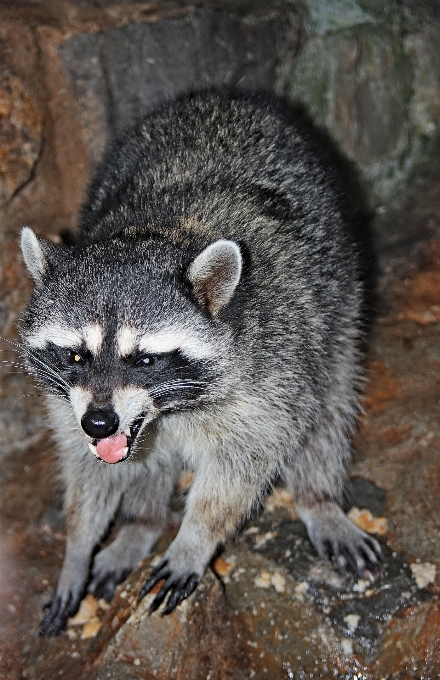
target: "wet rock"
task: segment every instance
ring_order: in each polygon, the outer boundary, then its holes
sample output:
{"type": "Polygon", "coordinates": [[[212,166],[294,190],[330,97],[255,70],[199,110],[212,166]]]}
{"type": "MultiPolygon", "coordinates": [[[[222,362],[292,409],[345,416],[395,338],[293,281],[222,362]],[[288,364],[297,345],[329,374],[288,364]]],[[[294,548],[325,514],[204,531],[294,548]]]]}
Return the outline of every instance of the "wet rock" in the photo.
{"type": "Polygon", "coordinates": [[[427,137],[431,137],[436,131],[438,127],[438,113],[440,105],[440,53],[438,47],[438,25],[427,22],[417,31],[405,37],[404,47],[406,52],[418,66],[414,71],[414,93],[411,105],[418,130],[427,137]]]}
{"type": "MultiPolygon", "coordinates": [[[[357,667],[366,668],[383,653],[383,638],[394,619],[406,611],[419,612],[434,597],[417,583],[411,570],[401,557],[384,546],[383,572],[375,581],[346,579],[318,559],[302,523],[290,520],[288,507],[266,512],[229,546],[222,558],[223,585],[208,571],[199,589],[169,617],[147,614],[153,593],[138,604],[136,598],[151,564],[149,559],[129,577],[102,621],[102,628],[92,646],[89,657],[99,669],[98,678],[141,677],[200,680],[208,675],[212,678],[279,677],[289,672],[299,677],[326,677],[331,668],[340,677],[350,677],[357,667]]],[[[383,507],[383,492],[359,478],[354,480],[353,489],[358,488],[357,503],[369,498],[376,508],[383,507]]],[[[399,668],[407,661],[403,656],[399,668]]]]}
{"type": "Polygon", "coordinates": [[[356,443],[357,453],[354,471],[380,485],[387,491],[385,509],[393,545],[406,553],[410,562],[419,560],[440,565],[440,520],[437,513],[433,511],[440,488],[440,440],[438,410],[438,347],[439,325],[432,310],[436,302],[439,243],[435,239],[426,249],[424,254],[408,273],[394,284],[393,305],[379,320],[379,325],[372,336],[364,404],[366,410],[356,443]]]}
{"type": "Polygon", "coordinates": [[[416,272],[406,277],[395,286],[395,291],[401,301],[401,307],[399,313],[399,319],[415,322],[423,326],[440,322],[440,241],[434,241],[426,252],[416,272]]]}
{"type": "Polygon", "coordinates": [[[25,273],[17,241],[12,239],[10,234],[0,233],[0,398],[2,406],[0,410],[0,429],[2,436],[0,447],[0,458],[7,456],[11,451],[22,450],[41,437],[43,415],[39,403],[38,390],[25,375],[23,360],[18,347],[15,326],[18,312],[31,288],[29,280],[25,273]]]}
{"type": "Polygon", "coordinates": [[[382,574],[372,582],[342,578],[325,563],[317,560],[316,554],[308,539],[304,526],[299,522],[271,520],[262,517],[256,526],[258,533],[248,533],[247,543],[250,547],[271,560],[292,576],[295,582],[304,586],[295,590],[297,599],[313,601],[315,605],[339,631],[341,637],[350,637],[356,640],[359,653],[363,649],[364,653],[371,653],[383,631],[386,624],[398,610],[411,604],[424,601],[430,598],[428,591],[420,590],[410,568],[396,553],[393,554],[383,545],[382,574]],[[351,631],[346,620],[352,613],[360,617],[355,631],[351,631]],[[260,535],[266,535],[271,534],[271,539],[262,546],[258,539],[260,535]]]}
{"type": "Polygon", "coordinates": [[[344,511],[349,512],[351,508],[355,507],[367,509],[376,517],[380,517],[384,515],[385,511],[385,506],[386,492],[381,488],[366,479],[359,477],[351,477],[344,490],[345,503],[344,504],[344,511]]]}
{"type": "Polygon", "coordinates": [[[307,43],[295,69],[291,97],[303,97],[302,91],[311,75],[313,88],[309,88],[310,105],[319,122],[331,125],[332,131],[348,156],[362,164],[386,163],[406,147],[408,141],[405,126],[405,102],[408,96],[411,82],[411,63],[404,55],[399,54],[397,40],[385,29],[372,28],[368,26],[334,34],[313,37],[307,43]],[[331,59],[323,61],[319,56],[329,50],[331,59]],[[395,71],[407,72],[404,79],[396,77],[395,71]]]}
{"type": "Polygon", "coordinates": [[[440,629],[440,608],[438,602],[434,603],[427,603],[418,607],[411,607],[401,610],[389,625],[381,642],[379,654],[371,666],[373,677],[383,677],[383,669],[387,668],[388,677],[397,679],[404,678],[413,678],[417,680],[421,678],[438,678],[440,673],[440,653],[438,633],[440,629]],[[407,641],[411,640],[410,646],[407,641]]]}

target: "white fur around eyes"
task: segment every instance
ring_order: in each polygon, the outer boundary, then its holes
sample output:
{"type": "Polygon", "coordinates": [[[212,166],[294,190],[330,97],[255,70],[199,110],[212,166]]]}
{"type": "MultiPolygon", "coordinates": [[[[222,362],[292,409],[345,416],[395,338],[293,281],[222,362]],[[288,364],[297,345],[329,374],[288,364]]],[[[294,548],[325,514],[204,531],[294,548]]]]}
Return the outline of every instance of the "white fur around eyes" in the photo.
{"type": "Polygon", "coordinates": [[[82,344],[83,340],[80,333],[65,327],[59,324],[52,324],[39,329],[26,338],[28,344],[32,347],[38,349],[44,348],[48,343],[52,343],[60,347],[77,347],[82,344]]]}
{"type": "Polygon", "coordinates": [[[189,358],[200,359],[211,357],[213,354],[213,349],[210,344],[202,340],[194,333],[184,329],[170,329],[142,336],[139,343],[139,350],[148,354],[155,354],[166,353],[179,350],[189,358]]]}
{"type": "Polygon", "coordinates": [[[202,359],[212,357],[214,353],[214,348],[207,342],[201,339],[196,332],[181,328],[172,328],[160,330],[142,335],[135,329],[129,326],[123,326],[118,331],[116,341],[118,354],[122,357],[126,356],[136,351],[143,352],[146,354],[158,354],[167,353],[179,350],[189,358],[196,359],[202,359]]]}
{"type": "Polygon", "coordinates": [[[135,328],[128,326],[123,326],[117,330],[116,343],[118,355],[121,357],[127,356],[134,352],[138,347],[139,333],[135,328]]]}
{"type": "Polygon", "coordinates": [[[96,356],[99,352],[102,346],[104,335],[103,328],[98,324],[92,324],[86,326],[82,328],[82,335],[85,341],[86,346],[92,354],[96,356]]]}
{"type": "Polygon", "coordinates": [[[43,349],[48,343],[52,343],[59,347],[68,348],[78,348],[84,343],[89,351],[96,356],[99,352],[101,348],[104,336],[103,328],[97,324],[92,324],[84,326],[81,330],[75,330],[67,328],[60,324],[51,324],[39,329],[28,337],[27,341],[30,346],[37,349],[43,349]]]}

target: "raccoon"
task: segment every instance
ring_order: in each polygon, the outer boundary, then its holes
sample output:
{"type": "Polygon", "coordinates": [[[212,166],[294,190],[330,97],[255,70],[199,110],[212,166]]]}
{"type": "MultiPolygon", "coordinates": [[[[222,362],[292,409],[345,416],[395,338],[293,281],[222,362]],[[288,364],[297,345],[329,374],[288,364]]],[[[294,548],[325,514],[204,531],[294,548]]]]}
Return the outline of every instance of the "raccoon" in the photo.
{"type": "Polygon", "coordinates": [[[110,600],[116,587],[151,549],[165,528],[170,498],[183,467],[195,471],[180,530],[158,566],[152,571],[138,597],[142,597],[163,580],[150,608],[168,614],[195,590],[215,552],[259,504],[273,481],[281,474],[295,499],[297,512],[320,556],[331,560],[342,572],[353,570],[358,576],[373,575],[379,568],[381,550],[378,542],[354,526],[340,508],[361,384],[362,286],[343,185],[308,129],[277,103],[251,96],[210,92],[186,95],[152,113],[112,145],[91,183],[76,243],[66,248],[40,238],[28,227],[22,230],[21,245],[24,262],[36,285],[19,324],[28,370],[44,388],[49,422],[58,443],[61,474],[64,483],[67,536],[65,556],[56,591],[41,622],[40,635],[58,635],[86,591],[110,600]],[[115,540],[96,554],[96,549],[115,517],[120,527],[115,540]]]}

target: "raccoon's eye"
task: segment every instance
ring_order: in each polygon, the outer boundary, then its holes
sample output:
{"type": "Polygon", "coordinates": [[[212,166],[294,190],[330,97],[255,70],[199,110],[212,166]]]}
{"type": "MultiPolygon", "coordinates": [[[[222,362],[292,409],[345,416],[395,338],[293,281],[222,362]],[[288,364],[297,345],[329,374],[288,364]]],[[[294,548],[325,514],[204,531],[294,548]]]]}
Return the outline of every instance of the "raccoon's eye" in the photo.
{"type": "Polygon", "coordinates": [[[142,357],[136,361],[136,366],[145,367],[149,367],[153,365],[155,361],[154,357],[150,355],[147,355],[142,357]]]}
{"type": "Polygon", "coordinates": [[[81,355],[77,352],[75,350],[71,350],[69,353],[69,363],[73,365],[83,365],[85,364],[85,360],[82,355],[81,355]]]}

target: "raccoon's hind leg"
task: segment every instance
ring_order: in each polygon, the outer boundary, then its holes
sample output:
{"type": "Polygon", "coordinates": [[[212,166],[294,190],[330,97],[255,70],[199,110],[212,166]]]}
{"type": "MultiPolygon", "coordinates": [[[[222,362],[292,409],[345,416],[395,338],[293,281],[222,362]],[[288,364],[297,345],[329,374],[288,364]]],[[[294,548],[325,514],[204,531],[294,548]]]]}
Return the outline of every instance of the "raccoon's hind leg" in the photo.
{"type": "Polygon", "coordinates": [[[117,584],[123,581],[137,564],[150,553],[151,549],[166,527],[170,498],[176,483],[177,471],[173,463],[163,459],[149,466],[126,490],[124,494],[118,520],[121,525],[114,541],[96,555],[92,569],[92,578],[87,590],[98,598],[102,597],[108,601],[112,599],[117,584]]]}
{"type": "Polygon", "coordinates": [[[349,572],[353,572],[358,578],[372,578],[380,571],[381,549],[378,541],[361,530],[352,523],[343,512],[340,506],[332,501],[318,501],[310,506],[296,504],[298,516],[306,525],[309,536],[319,555],[324,559],[334,562],[341,574],[345,575],[349,572]]]}
{"type": "Polygon", "coordinates": [[[283,473],[286,483],[294,498],[298,516],[306,525],[310,539],[321,557],[334,562],[341,573],[354,572],[359,578],[368,578],[376,574],[380,569],[381,549],[377,540],[360,530],[349,520],[340,507],[350,450],[349,435],[351,428],[333,413],[323,419],[310,435],[304,447],[284,463],[283,473]]]}

